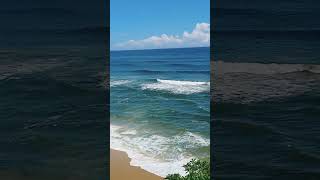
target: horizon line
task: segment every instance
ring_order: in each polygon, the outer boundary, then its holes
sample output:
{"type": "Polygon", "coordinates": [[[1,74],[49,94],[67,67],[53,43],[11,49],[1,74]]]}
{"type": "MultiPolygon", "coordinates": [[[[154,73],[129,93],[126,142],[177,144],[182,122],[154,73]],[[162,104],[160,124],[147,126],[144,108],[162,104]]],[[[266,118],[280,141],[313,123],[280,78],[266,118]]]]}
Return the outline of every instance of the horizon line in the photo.
{"type": "Polygon", "coordinates": [[[164,48],[158,48],[142,49],[122,49],[116,50],[118,49],[111,50],[110,48],[110,52],[115,51],[136,51],[151,50],[159,50],[174,49],[183,49],[198,48],[210,48],[210,46],[197,46],[193,47],[180,47],[164,48]]]}

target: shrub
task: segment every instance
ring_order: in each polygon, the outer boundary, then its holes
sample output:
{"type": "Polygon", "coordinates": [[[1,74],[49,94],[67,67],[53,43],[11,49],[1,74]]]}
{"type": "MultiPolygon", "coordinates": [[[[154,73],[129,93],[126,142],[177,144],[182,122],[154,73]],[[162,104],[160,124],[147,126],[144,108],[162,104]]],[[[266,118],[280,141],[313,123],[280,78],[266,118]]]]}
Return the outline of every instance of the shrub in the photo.
{"type": "Polygon", "coordinates": [[[204,160],[199,160],[193,159],[185,165],[182,167],[184,167],[187,174],[186,176],[182,176],[179,174],[172,174],[168,175],[165,179],[170,180],[210,180],[210,165],[208,161],[204,160]]]}

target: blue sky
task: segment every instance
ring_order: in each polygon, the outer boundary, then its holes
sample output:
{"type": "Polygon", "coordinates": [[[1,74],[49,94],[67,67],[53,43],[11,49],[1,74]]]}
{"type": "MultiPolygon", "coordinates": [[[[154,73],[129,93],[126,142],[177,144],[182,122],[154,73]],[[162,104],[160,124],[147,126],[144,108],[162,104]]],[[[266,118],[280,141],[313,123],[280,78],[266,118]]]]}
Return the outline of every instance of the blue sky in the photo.
{"type": "MultiPolygon", "coordinates": [[[[134,0],[111,0],[110,3],[111,15],[110,19],[111,35],[111,49],[135,49],[133,46],[127,47],[126,43],[130,40],[136,40],[140,43],[145,42],[139,40],[147,39],[153,36],[157,36],[154,39],[158,37],[175,41],[182,37],[185,31],[192,33],[198,23],[209,23],[210,19],[210,0],[134,0]],[[120,48],[116,46],[122,43],[123,46],[120,48]],[[164,34],[168,36],[160,36],[164,34]],[[181,37],[176,37],[177,35],[181,37]]],[[[135,48],[138,49],[157,48],[154,44],[152,45],[148,44],[135,48]]],[[[170,47],[183,46],[172,43],[170,45],[166,44],[162,44],[159,48],[170,46],[170,47]]],[[[189,43],[191,45],[184,45],[187,46],[193,46],[189,43]]],[[[206,26],[200,26],[204,28],[206,26]]]]}

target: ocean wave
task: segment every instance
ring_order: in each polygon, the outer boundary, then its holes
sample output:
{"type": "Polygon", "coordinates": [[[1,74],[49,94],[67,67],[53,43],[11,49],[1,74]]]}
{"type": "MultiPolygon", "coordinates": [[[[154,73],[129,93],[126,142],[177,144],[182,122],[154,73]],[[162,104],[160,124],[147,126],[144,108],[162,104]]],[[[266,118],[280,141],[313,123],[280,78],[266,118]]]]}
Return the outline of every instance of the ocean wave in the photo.
{"type": "Polygon", "coordinates": [[[110,86],[112,87],[124,85],[129,83],[133,81],[127,80],[114,80],[110,82],[110,86]]]}
{"type": "Polygon", "coordinates": [[[143,84],[142,87],[143,90],[150,90],[161,91],[165,91],[176,94],[186,94],[186,95],[190,94],[206,92],[209,92],[210,88],[210,82],[187,81],[171,80],[167,80],[157,79],[157,82],[155,83],[151,83],[143,84]]]}
{"type": "Polygon", "coordinates": [[[185,132],[174,136],[168,137],[161,135],[155,135],[157,134],[149,135],[145,134],[139,135],[136,134],[138,131],[124,127],[113,125],[110,126],[111,132],[110,140],[112,149],[118,150],[126,152],[131,159],[130,164],[134,166],[138,166],[148,171],[158,175],[164,177],[169,174],[177,173],[181,174],[185,174],[183,166],[193,158],[191,154],[186,152],[188,149],[192,149],[197,148],[206,147],[210,145],[210,140],[199,135],[189,132],[185,132]]]}
{"type": "Polygon", "coordinates": [[[175,73],[180,73],[195,74],[210,74],[210,71],[206,70],[196,70],[198,71],[192,70],[180,70],[170,71],[166,71],[162,70],[164,71],[152,70],[134,70],[136,71],[132,71],[136,73],[147,74],[160,74],[175,73]]]}
{"type": "Polygon", "coordinates": [[[268,64],[258,63],[241,63],[231,62],[217,61],[213,63],[213,73],[217,74],[234,73],[240,73],[261,74],[267,75],[278,74],[291,73],[298,72],[303,72],[320,73],[320,65],[310,64],[280,64],[272,63],[268,64]]]}

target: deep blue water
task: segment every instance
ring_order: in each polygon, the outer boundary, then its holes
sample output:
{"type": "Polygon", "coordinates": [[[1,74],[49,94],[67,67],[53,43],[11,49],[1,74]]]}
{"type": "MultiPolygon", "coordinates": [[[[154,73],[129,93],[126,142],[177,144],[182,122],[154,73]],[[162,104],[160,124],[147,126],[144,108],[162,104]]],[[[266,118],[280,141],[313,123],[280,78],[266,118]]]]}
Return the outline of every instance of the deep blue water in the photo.
{"type": "Polygon", "coordinates": [[[111,94],[111,147],[120,150],[126,151],[132,159],[132,164],[140,166],[147,170],[163,176],[167,175],[168,173],[183,172],[182,165],[192,158],[209,158],[209,139],[210,129],[209,131],[210,75],[209,48],[186,48],[181,49],[140,50],[132,51],[115,51],[111,52],[111,78],[110,82],[111,94]]]}

